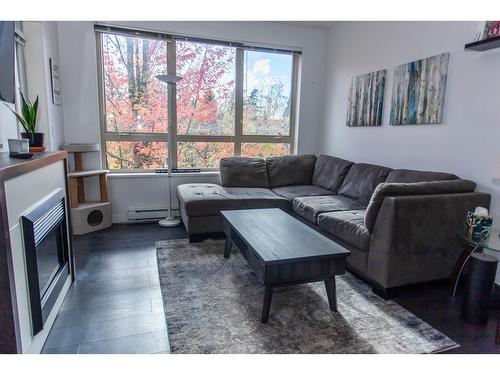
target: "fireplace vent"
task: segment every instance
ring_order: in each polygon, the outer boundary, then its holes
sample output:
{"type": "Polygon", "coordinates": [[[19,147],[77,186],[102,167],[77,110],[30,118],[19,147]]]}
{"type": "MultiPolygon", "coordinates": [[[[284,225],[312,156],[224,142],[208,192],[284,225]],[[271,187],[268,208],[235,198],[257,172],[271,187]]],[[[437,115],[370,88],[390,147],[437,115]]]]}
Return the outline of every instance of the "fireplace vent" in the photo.
{"type": "Polygon", "coordinates": [[[60,221],[64,218],[64,204],[63,200],[61,200],[57,203],[38,219],[33,223],[34,241],[37,247],[46,236],[55,226],[59,225],[60,221]]]}

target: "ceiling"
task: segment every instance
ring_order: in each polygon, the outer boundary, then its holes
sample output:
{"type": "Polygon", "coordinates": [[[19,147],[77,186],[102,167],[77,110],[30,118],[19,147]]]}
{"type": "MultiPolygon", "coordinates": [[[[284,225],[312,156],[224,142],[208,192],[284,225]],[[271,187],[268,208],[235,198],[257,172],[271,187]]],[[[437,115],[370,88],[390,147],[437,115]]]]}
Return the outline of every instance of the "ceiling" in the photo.
{"type": "Polygon", "coordinates": [[[276,22],[293,25],[298,26],[308,27],[312,28],[327,29],[331,28],[337,21],[276,21],[276,22]]]}

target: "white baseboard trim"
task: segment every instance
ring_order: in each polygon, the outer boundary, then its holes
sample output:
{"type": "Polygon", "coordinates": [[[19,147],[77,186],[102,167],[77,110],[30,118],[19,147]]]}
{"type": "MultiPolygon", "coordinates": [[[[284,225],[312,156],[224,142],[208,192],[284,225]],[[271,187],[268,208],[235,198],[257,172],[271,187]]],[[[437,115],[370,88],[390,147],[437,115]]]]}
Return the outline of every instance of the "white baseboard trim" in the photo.
{"type": "MultiPolygon", "coordinates": [[[[113,215],[112,216],[112,224],[129,224],[140,223],[139,221],[137,222],[133,222],[128,220],[128,218],[127,214],[122,215],[120,214],[115,214],[113,215]]],[[[173,211],[176,217],[180,219],[180,213],[178,208],[174,208],[173,211]]],[[[155,220],[150,221],[153,222],[157,220],[155,220]]]]}

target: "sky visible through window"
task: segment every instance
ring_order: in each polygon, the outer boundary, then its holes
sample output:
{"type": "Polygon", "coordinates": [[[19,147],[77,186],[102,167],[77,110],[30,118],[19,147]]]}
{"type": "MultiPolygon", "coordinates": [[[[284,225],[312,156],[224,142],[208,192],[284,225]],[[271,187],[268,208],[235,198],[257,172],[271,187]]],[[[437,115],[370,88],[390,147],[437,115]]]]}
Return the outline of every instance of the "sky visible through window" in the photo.
{"type": "Polygon", "coordinates": [[[245,54],[245,88],[250,93],[253,89],[261,87],[264,82],[272,80],[280,80],[284,85],[284,93],[289,94],[291,89],[292,56],[283,54],[251,51],[252,52],[247,51],[245,54]]]}
{"type": "Polygon", "coordinates": [[[290,135],[291,80],[293,56],[289,55],[267,52],[245,51],[244,60],[243,127],[243,135],[262,135],[285,136],[290,135]]]}

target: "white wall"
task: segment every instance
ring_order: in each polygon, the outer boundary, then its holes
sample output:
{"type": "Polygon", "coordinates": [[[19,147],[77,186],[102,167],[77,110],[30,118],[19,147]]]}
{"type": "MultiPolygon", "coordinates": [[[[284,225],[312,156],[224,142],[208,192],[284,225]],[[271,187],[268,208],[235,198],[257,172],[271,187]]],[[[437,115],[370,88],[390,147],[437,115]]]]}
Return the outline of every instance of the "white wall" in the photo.
{"type": "Polygon", "coordinates": [[[23,22],[23,31],[27,41],[25,46],[26,66],[26,72],[29,100],[34,101],[37,95],[39,96],[39,112],[37,124],[37,131],[45,133],[45,146],[49,150],[58,150],[62,148],[64,141],[63,113],[62,106],[53,104],[52,100],[51,77],[49,59],[52,58],[55,62],[59,61],[58,31],[56,22],[47,22],[23,22]]]}
{"type": "Polygon", "coordinates": [[[500,155],[500,49],[481,53],[464,51],[464,44],[473,40],[477,22],[340,22],[329,31],[328,40],[325,110],[325,120],[321,137],[320,152],[356,161],[379,164],[395,168],[411,168],[451,172],[476,182],[479,190],[492,193],[491,211],[494,216],[494,226],[500,227],[500,183],[493,179],[496,161],[500,155]],[[397,65],[444,52],[450,52],[450,57],[445,104],[444,124],[429,126],[389,126],[389,119],[393,69],[397,65]],[[383,126],[368,128],[346,128],[347,101],[350,82],[352,76],[386,68],[388,73],[384,103],[383,126]]]}
{"type": "MultiPolygon", "coordinates": [[[[301,47],[303,51],[302,60],[301,85],[299,113],[298,153],[317,153],[321,125],[323,121],[323,103],[325,64],[326,31],[303,27],[267,22],[114,22],[116,24],[188,35],[276,45],[301,47]]],[[[63,94],[63,111],[66,142],[99,142],[100,137],[95,36],[92,22],[58,22],[62,90],[63,94]]],[[[168,196],[167,183],[165,177],[113,177],[110,182],[110,193],[113,204],[114,222],[123,221],[128,208],[147,207],[164,207],[168,196]],[[142,194],[143,189],[148,194],[142,194]]],[[[86,160],[88,167],[98,167],[100,163],[99,154],[89,155],[86,160]]],[[[213,177],[199,176],[197,181],[208,182],[213,181],[213,177]]],[[[176,177],[175,182],[183,181],[183,177],[176,177]]],[[[190,182],[197,177],[186,177],[190,182]]]]}
{"type": "MultiPolygon", "coordinates": [[[[142,208],[163,208],[165,209],[169,207],[168,196],[169,182],[165,175],[150,174],[139,178],[131,175],[124,176],[119,174],[111,174],[108,180],[109,190],[112,201],[113,223],[124,222],[127,220],[127,213],[129,209],[142,208]]],[[[174,175],[172,178],[172,190],[175,191],[177,185],[188,183],[213,183],[220,184],[220,177],[218,173],[209,173],[202,176],[190,175],[174,175]]],[[[174,192],[172,199],[172,209],[178,210],[178,202],[174,192]]],[[[179,214],[175,210],[173,214],[179,214]]]]}
{"type": "Polygon", "coordinates": [[[17,125],[15,117],[12,113],[6,106],[13,110],[15,110],[14,104],[5,102],[0,100],[0,152],[4,152],[8,151],[8,139],[11,138],[15,139],[19,138],[17,132],[17,125]]]}
{"type": "MultiPolygon", "coordinates": [[[[15,116],[10,110],[15,110],[15,104],[6,102],[0,100],[0,152],[6,152],[9,150],[8,145],[8,139],[14,139],[19,138],[17,122],[15,116]]],[[[17,65],[15,68],[16,72],[15,76],[17,77],[17,65]]],[[[15,83],[17,88],[18,84],[17,79],[15,83]]]]}

